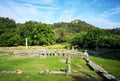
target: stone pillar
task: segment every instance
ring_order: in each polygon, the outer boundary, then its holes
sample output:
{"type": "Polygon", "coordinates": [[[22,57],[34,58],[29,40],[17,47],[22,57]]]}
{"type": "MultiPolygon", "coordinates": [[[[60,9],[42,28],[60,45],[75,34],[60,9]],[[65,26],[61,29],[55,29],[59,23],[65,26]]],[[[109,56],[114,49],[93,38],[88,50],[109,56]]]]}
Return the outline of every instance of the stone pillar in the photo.
{"type": "Polygon", "coordinates": [[[71,74],[71,69],[70,64],[67,64],[66,74],[67,72],[67,74],[71,74]]]}
{"type": "Polygon", "coordinates": [[[70,66],[71,62],[70,57],[67,57],[66,60],[67,67],[66,72],[67,74],[71,74],[71,67],[70,66]]]}
{"type": "Polygon", "coordinates": [[[55,54],[56,57],[57,55],[57,53],[53,53],[55,54]]]}
{"type": "Polygon", "coordinates": [[[72,46],[72,51],[74,51],[74,46],[72,46]]]}
{"type": "Polygon", "coordinates": [[[84,53],[85,54],[88,59],[88,57],[89,56],[86,49],[84,53]]]}
{"type": "Polygon", "coordinates": [[[67,57],[66,60],[66,64],[71,64],[71,62],[70,57],[67,57]]]}
{"type": "Polygon", "coordinates": [[[26,37],[26,51],[28,48],[28,41],[26,37]]]}

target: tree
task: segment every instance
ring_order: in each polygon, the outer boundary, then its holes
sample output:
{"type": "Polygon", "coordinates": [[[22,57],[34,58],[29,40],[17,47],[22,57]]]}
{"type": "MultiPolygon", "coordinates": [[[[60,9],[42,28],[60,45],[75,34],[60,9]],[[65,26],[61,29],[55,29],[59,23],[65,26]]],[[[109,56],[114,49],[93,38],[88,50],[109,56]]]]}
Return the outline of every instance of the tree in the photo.
{"type": "Polygon", "coordinates": [[[57,43],[56,42],[56,38],[55,33],[51,26],[46,24],[40,23],[39,23],[34,27],[33,32],[32,38],[34,46],[35,45],[49,45],[57,43]]]}
{"type": "Polygon", "coordinates": [[[103,44],[104,46],[104,41],[100,41],[104,39],[104,37],[106,37],[110,35],[110,33],[103,29],[95,28],[94,28],[89,31],[88,32],[86,36],[84,38],[84,43],[86,47],[93,48],[100,47],[98,46],[102,47],[103,44]]]}
{"type": "Polygon", "coordinates": [[[0,46],[8,46],[21,45],[25,45],[25,38],[28,38],[28,44],[31,45],[50,45],[56,43],[56,37],[55,33],[53,29],[50,25],[39,22],[33,21],[27,21],[26,23],[22,24],[18,23],[17,26],[14,20],[8,18],[0,17],[0,43],[1,41],[0,46]]]}
{"type": "Polygon", "coordinates": [[[12,19],[10,19],[7,17],[8,18],[0,17],[0,35],[8,30],[12,29],[10,28],[15,28],[16,26],[16,24],[14,20],[12,19]]]}
{"type": "Polygon", "coordinates": [[[25,38],[28,38],[28,44],[31,45],[50,45],[56,43],[56,38],[55,33],[53,29],[50,25],[39,22],[33,21],[28,21],[24,24],[19,24],[18,27],[17,31],[21,38],[21,44],[24,45],[25,45],[25,38]]]}
{"type": "Polygon", "coordinates": [[[14,29],[10,29],[10,30],[5,31],[7,32],[2,33],[0,37],[0,42],[1,40],[0,46],[12,46],[16,43],[18,43],[14,40],[18,40],[14,38],[16,35],[16,33],[14,29]]]}
{"type": "Polygon", "coordinates": [[[115,28],[111,29],[107,29],[107,32],[108,30],[111,34],[115,34],[120,35],[120,28],[115,28]]]}
{"type": "Polygon", "coordinates": [[[119,43],[120,39],[120,35],[112,35],[112,34],[108,36],[103,38],[104,42],[105,45],[101,47],[114,48],[120,48],[120,41],[119,43]]]}
{"type": "Polygon", "coordinates": [[[62,43],[67,41],[66,36],[66,32],[63,30],[61,29],[57,32],[59,32],[57,40],[58,43],[62,43]]]}
{"type": "Polygon", "coordinates": [[[76,34],[74,34],[76,35],[72,38],[71,43],[72,46],[76,46],[83,47],[83,41],[84,37],[86,34],[86,32],[81,32],[76,34]]]}
{"type": "Polygon", "coordinates": [[[1,41],[0,46],[10,46],[15,42],[11,42],[12,37],[14,37],[15,33],[16,24],[14,20],[12,19],[10,19],[7,17],[8,18],[0,17],[0,43],[1,41]]]}

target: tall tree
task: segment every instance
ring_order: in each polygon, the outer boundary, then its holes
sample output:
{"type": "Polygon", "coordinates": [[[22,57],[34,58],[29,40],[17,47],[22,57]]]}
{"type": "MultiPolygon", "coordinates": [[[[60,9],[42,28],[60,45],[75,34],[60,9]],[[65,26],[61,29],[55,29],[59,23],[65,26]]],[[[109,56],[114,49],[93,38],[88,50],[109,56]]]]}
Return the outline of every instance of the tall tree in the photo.
{"type": "Polygon", "coordinates": [[[7,17],[8,18],[0,17],[0,43],[1,41],[0,46],[9,46],[13,44],[15,42],[11,42],[11,38],[14,37],[15,33],[16,25],[15,21],[12,19],[10,19],[7,17]]]}
{"type": "Polygon", "coordinates": [[[33,44],[36,45],[50,45],[55,43],[56,42],[56,38],[55,33],[51,26],[46,24],[40,23],[39,23],[34,27],[33,32],[33,36],[32,34],[33,38],[32,36],[33,44]]]}
{"type": "Polygon", "coordinates": [[[72,46],[76,46],[83,47],[83,42],[84,36],[88,33],[84,32],[80,32],[80,33],[75,34],[71,41],[71,44],[72,46]]]}
{"type": "Polygon", "coordinates": [[[94,28],[89,31],[88,32],[86,36],[84,38],[84,42],[85,46],[89,47],[90,48],[95,48],[102,45],[103,42],[104,44],[104,41],[101,41],[103,38],[110,35],[109,32],[108,32],[105,30],[97,28],[94,28]]]}

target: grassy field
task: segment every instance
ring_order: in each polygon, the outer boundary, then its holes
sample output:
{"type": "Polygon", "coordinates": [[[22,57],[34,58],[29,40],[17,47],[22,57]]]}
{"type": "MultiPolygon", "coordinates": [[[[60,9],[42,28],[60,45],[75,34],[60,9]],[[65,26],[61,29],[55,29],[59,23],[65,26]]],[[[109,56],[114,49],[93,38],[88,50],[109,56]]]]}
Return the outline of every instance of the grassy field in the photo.
{"type": "Polygon", "coordinates": [[[6,70],[7,71],[11,70],[15,70],[19,69],[23,71],[23,74],[19,75],[9,74],[1,74],[0,77],[0,81],[102,81],[102,78],[101,78],[94,72],[90,70],[86,64],[86,63],[83,59],[75,58],[71,58],[72,64],[71,62],[71,66],[72,70],[75,70],[79,72],[80,73],[74,73],[70,75],[55,75],[41,74],[40,76],[39,72],[42,70],[47,70],[45,69],[54,70],[60,71],[60,69],[66,69],[66,62],[65,64],[66,58],[64,57],[55,57],[39,58],[22,58],[18,57],[16,58],[10,55],[2,55],[4,54],[0,55],[0,71],[6,70]]]}
{"type": "MultiPolygon", "coordinates": [[[[25,56],[19,57],[20,56],[15,57],[11,55],[4,54],[0,54],[0,71],[7,70],[7,71],[11,70],[15,70],[19,69],[23,71],[23,74],[19,75],[7,75],[9,74],[0,75],[0,81],[34,81],[103,81],[103,79],[101,78],[87,66],[85,61],[83,59],[75,58],[71,58],[72,64],[71,62],[71,66],[72,70],[76,71],[80,72],[76,74],[76,73],[69,75],[49,75],[45,74],[41,75],[38,73],[42,70],[47,70],[45,69],[51,70],[55,70],[60,71],[60,69],[66,69],[66,65],[65,62],[66,58],[64,57],[56,57],[38,58],[29,58],[25,56]]],[[[108,54],[97,55],[99,56],[95,55],[90,56],[90,59],[94,62],[101,66],[111,74],[115,76],[116,78],[120,79],[120,60],[120,56],[119,52],[115,53],[116,52],[112,52],[108,54]]],[[[57,45],[45,46],[28,46],[29,50],[36,50],[38,48],[58,49],[65,50],[66,46],[66,44],[55,44],[57,45]]],[[[19,46],[15,48],[16,51],[22,50],[24,51],[25,49],[26,51],[25,46],[19,46]]],[[[8,47],[1,47],[0,49],[3,50],[12,50],[8,47]]]]}
{"type": "MultiPolygon", "coordinates": [[[[120,61],[119,60],[111,59],[104,58],[92,56],[90,56],[90,59],[94,62],[101,66],[107,71],[109,71],[107,72],[113,75],[117,78],[120,79],[120,61]]],[[[108,56],[108,55],[107,54],[107,56],[108,56]]],[[[113,54],[113,56],[114,56],[114,55],[113,54]]],[[[111,56],[110,55],[110,57],[111,57],[111,56]]]]}
{"type": "MultiPolygon", "coordinates": [[[[67,49],[65,48],[69,49],[70,48],[70,44],[64,43],[62,44],[57,44],[46,46],[28,46],[29,49],[36,49],[36,47],[41,48],[56,49],[67,49]]],[[[18,46],[18,48],[25,48],[25,46],[18,46]]]]}

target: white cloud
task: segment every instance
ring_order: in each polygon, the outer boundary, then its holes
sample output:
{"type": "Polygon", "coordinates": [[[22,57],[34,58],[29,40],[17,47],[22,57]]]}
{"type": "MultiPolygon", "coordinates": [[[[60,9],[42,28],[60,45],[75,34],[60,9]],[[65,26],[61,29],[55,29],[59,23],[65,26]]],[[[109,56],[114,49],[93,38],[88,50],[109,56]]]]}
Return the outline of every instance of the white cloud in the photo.
{"type": "Polygon", "coordinates": [[[94,23],[92,24],[102,28],[113,28],[120,27],[120,22],[116,22],[110,21],[111,20],[107,18],[112,17],[112,15],[120,14],[120,7],[115,7],[117,8],[113,8],[103,12],[103,13],[97,16],[91,17],[91,18],[90,22],[94,23]]]}
{"type": "MultiPolygon", "coordinates": [[[[107,28],[120,27],[120,22],[113,22],[107,19],[107,17],[111,16],[115,14],[119,14],[120,12],[120,7],[118,7],[111,9],[107,11],[105,11],[101,14],[100,15],[98,14],[94,15],[96,14],[93,12],[89,12],[91,11],[87,9],[84,11],[82,11],[81,5],[79,9],[77,8],[79,3],[75,2],[75,3],[71,1],[65,1],[62,5],[57,3],[57,0],[20,0],[24,2],[21,3],[15,2],[11,0],[10,1],[8,0],[7,3],[9,5],[4,5],[0,4],[0,16],[7,17],[9,17],[16,20],[18,22],[23,23],[30,20],[39,21],[47,23],[51,23],[64,21],[67,22],[71,21],[75,19],[80,19],[85,21],[96,26],[102,27],[103,28],[107,28]],[[55,4],[56,3],[58,4],[55,4]]],[[[96,1],[97,0],[93,0],[88,6],[89,6],[95,3],[96,1]]]]}
{"type": "Polygon", "coordinates": [[[92,17],[88,19],[85,19],[90,23],[98,27],[106,29],[112,28],[115,27],[113,28],[120,27],[120,22],[112,22],[109,20],[104,18],[96,17],[92,17]]]}
{"type": "Polygon", "coordinates": [[[21,16],[25,16],[30,14],[33,15],[31,14],[36,15],[38,14],[38,13],[37,9],[34,7],[28,7],[14,3],[15,2],[9,2],[9,5],[12,10],[21,16]]]}
{"type": "Polygon", "coordinates": [[[102,17],[106,17],[117,14],[120,14],[120,7],[115,7],[117,8],[113,8],[109,10],[103,12],[100,16],[102,17]]]}
{"type": "Polygon", "coordinates": [[[74,14],[75,10],[74,12],[74,9],[70,8],[72,9],[66,9],[62,11],[60,11],[60,15],[59,16],[56,20],[56,22],[60,22],[64,21],[65,22],[69,22],[75,19],[74,14]]]}
{"type": "Polygon", "coordinates": [[[53,2],[56,0],[41,0],[42,3],[50,4],[51,5],[52,4],[53,6],[53,2]]]}
{"type": "Polygon", "coordinates": [[[20,0],[23,2],[27,3],[38,4],[38,3],[42,4],[46,4],[53,5],[53,1],[54,2],[57,0],[20,0]]]}
{"type": "Polygon", "coordinates": [[[89,7],[95,4],[96,4],[97,0],[91,0],[89,4],[87,3],[86,2],[85,6],[89,7]]]}
{"type": "Polygon", "coordinates": [[[0,5],[0,9],[1,11],[0,16],[13,18],[14,19],[18,22],[23,23],[26,21],[32,20],[36,21],[40,21],[48,23],[52,23],[51,22],[53,19],[53,15],[56,9],[57,8],[53,9],[49,7],[43,6],[40,7],[30,4],[25,3],[27,4],[18,4],[12,1],[8,1],[9,7],[8,7],[4,5],[0,5]],[[48,9],[46,11],[43,9],[48,9]]]}

